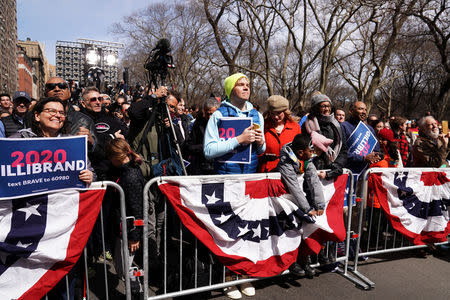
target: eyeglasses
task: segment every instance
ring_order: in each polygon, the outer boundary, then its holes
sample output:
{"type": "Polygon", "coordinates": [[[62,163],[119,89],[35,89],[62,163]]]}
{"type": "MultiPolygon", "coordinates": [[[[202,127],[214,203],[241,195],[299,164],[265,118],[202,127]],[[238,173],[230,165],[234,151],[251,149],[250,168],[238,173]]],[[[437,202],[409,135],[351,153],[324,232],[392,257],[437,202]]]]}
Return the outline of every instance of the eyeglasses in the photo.
{"type": "Polygon", "coordinates": [[[93,97],[88,99],[90,100],[88,101],[92,102],[96,102],[97,101],[102,102],[103,101],[103,97],[93,97]]]}
{"type": "Polygon", "coordinates": [[[318,107],[323,108],[331,108],[331,105],[327,104],[322,104],[318,107]]]}
{"type": "Polygon", "coordinates": [[[57,83],[47,83],[45,86],[46,90],[50,91],[53,90],[57,87],[60,89],[66,89],[68,88],[68,84],[64,82],[61,82],[57,83]]]}
{"type": "Polygon", "coordinates": [[[46,108],[42,110],[44,111],[51,115],[51,116],[55,116],[59,113],[60,116],[65,118],[66,117],[66,113],[65,111],[61,111],[51,108],[46,108]]]}

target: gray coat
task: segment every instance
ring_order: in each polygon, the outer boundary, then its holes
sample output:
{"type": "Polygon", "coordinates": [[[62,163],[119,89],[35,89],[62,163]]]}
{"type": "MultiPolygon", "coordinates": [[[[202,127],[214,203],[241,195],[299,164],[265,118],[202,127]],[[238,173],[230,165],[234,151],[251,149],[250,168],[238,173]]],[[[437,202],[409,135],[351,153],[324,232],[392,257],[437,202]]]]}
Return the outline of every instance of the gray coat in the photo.
{"type": "Polygon", "coordinates": [[[304,169],[304,185],[305,189],[309,190],[309,198],[305,197],[302,186],[301,188],[297,179],[297,175],[300,174],[300,162],[295,155],[291,147],[291,142],[282,147],[280,154],[280,160],[277,166],[277,171],[281,173],[281,177],[284,185],[287,190],[294,198],[296,203],[302,211],[306,214],[313,209],[317,210],[319,209],[323,209],[325,205],[324,197],[320,180],[317,174],[317,170],[312,162],[307,163],[306,171],[304,169]]]}

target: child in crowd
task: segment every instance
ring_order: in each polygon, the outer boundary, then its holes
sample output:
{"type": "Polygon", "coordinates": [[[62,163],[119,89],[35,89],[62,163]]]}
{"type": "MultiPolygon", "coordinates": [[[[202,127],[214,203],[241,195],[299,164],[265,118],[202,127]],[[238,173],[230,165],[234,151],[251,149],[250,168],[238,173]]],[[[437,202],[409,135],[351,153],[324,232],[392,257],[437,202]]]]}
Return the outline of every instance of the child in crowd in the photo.
{"type": "MultiPolygon", "coordinates": [[[[309,135],[303,134],[297,134],[294,138],[292,142],[283,146],[280,152],[280,160],[277,166],[277,171],[281,173],[281,177],[284,185],[288,192],[292,195],[293,199],[303,213],[302,220],[308,223],[315,223],[314,217],[322,215],[324,211],[325,202],[319,177],[324,179],[326,175],[325,171],[318,172],[311,160],[313,152],[309,135]],[[303,189],[300,186],[297,179],[297,174],[304,174],[304,182],[303,189]],[[303,190],[306,192],[307,196],[305,197],[303,190]]],[[[301,261],[301,265],[295,263],[289,268],[290,272],[299,275],[304,275],[313,276],[316,270],[310,267],[311,259],[308,255],[301,261]]]]}
{"type": "Polygon", "coordinates": [[[381,160],[378,162],[371,165],[370,167],[378,167],[387,168],[404,167],[401,158],[400,160],[400,155],[397,143],[394,138],[394,134],[392,130],[386,128],[382,128],[378,133],[378,139],[380,144],[381,156],[381,160]]]}
{"type": "MultiPolygon", "coordinates": [[[[114,139],[109,141],[105,148],[105,152],[113,167],[111,172],[115,174],[114,178],[124,191],[125,197],[127,216],[134,216],[135,220],[143,220],[143,190],[146,182],[139,166],[142,162],[142,158],[132,150],[129,144],[123,139],[114,139]]],[[[130,251],[132,254],[139,250],[141,244],[140,241],[142,238],[142,227],[138,226],[133,228],[128,228],[128,244],[130,251]]],[[[113,258],[119,258],[120,254],[116,252],[113,258]]],[[[116,265],[121,266],[120,262],[116,261],[116,265]]]]}

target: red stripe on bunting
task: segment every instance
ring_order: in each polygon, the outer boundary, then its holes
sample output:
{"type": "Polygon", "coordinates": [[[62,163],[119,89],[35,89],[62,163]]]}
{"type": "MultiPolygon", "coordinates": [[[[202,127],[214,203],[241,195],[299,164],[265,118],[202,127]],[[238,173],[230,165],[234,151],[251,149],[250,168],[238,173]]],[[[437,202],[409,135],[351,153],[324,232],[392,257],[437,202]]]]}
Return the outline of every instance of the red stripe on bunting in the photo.
{"type": "MultiPolygon", "coordinates": [[[[370,179],[374,181],[372,187],[374,192],[378,198],[381,206],[384,212],[391,224],[393,228],[402,234],[412,242],[417,245],[422,245],[431,243],[444,242],[447,240],[447,236],[450,232],[450,224],[448,221],[447,226],[444,230],[437,232],[427,232],[423,231],[419,234],[411,231],[404,227],[399,217],[395,215],[391,214],[388,202],[387,195],[387,189],[383,186],[382,175],[381,173],[370,173],[370,179]]],[[[440,175],[426,174],[420,179],[427,182],[427,186],[433,185],[430,180],[433,178],[440,180],[438,183],[442,183],[443,177],[440,175]]],[[[423,172],[426,173],[432,173],[430,172],[423,172]]],[[[369,191],[369,195],[370,193],[373,191],[369,191]]],[[[443,173],[441,172],[435,172],[438,173],[443,173]]]]}
{"type": "Polygon", "coordinates": [[[432,171],[434,172],[422,172],[421,177],[421,181],[423,181],[425,186],[435,186],[433,185],[439,186],[444,184],[448,182],[450,182],[450,179],[448,179],[445,172],[436,172],[432,171]]]}
{"type": "Polygon", "coordinates": [[[393,228],[398,231],[410,240],[414,241],[418,234],[412,232],[405,228],[398,217],[390,213],[390,211],[387,196],[387,189],[383,186],[382,175],[381,173],[372,173],[368,176],[372,182],[373,191],[377,197],[382,209],[389,220],[393,228]]]}
{"type": "Polygon", "coordinates": [[[303,254],[307,255],[319,252],[323,243],[327,241],[331,241],[340,242],[344,240],[346,235],[345,227],[343,219],[343,212],[345,192],[346,186],[347,186],[348,174],[344,174],[336,178],[334,182],[335,193],[330,200],[325,212],[327,216],[327,220],[328,224],[333,231],[333,233],[325,231],[319,228],[308,237],[307,237],[302,245],[303,254]]]}
{"type": "MultiPolygon", "coordinates": [[[[181,201],[179,185],[166,183],[159,185],[160,189],[171,203],[183,224],[211,251],[216,255],[220,262],[226,266],[230,270],[239,274],[243,274],[256,277],[268,277],[277,275],[288,268],[297,258],[298,249],[284,254],[280,256],[273,256],[265,260],[254,263],[245,257],[226,254],[217,246],[213,238],[207,230],[204,224],[198,219],[193,211],[183,205],[181,201]]],[[[266,191],[266,198],[268,188],[264,182],[265,180],[260,180],[259,185],[260,189],[266,191]]],[[[257,182],[254,182],[255,186],[258,186],[257,182]]]]}
{"type": "Polygon", "coordinates": [[[71,234],[65,260],[57,263],[50,269],[25,293],[18,299],[40,299],[43,297],[69,272],[78,260],[86,244],[96,220],[99,213],[103,197],[105,193],[105,189],[100,189],[96,190],[88,190],[79,193],[79,203],[78,218],[74,229],[71,234]]]}
{"type": "Polygon", "coordinates": [[[287,193],[281,179],[270,179],[268,178],[263,180],[247,181],[245,183],[245,195],[248,195],[252,198],[256,199],[260,198],[273,197],[278,197],[287,193]]]}

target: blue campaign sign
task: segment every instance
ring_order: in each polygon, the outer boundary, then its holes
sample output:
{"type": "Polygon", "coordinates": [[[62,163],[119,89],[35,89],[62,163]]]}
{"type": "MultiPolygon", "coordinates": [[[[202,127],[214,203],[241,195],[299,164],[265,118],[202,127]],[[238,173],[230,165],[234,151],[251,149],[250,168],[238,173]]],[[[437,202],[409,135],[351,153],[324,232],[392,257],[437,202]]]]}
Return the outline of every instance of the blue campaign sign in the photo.
{"type": "Polygon", "coordinates": [[[0,199],[4,199],[27,196],[27,195],[45,193],[51,191],[68,189],[69,188],[85,188],[87,185],[78,179],[80,171],[87,168],[87,140],[85,136],[75,136],[73,137],[43,138],[19,139],[12,138],[4,139],[0,139],[0,155],[1,159],[0,168],[0,199]]]}
{"type": "Polygon", "coordinates": [[[346,144],[350,146],[349,147],[348,151],[361,156],[365,156],[371,153],[377,144],[378,142],[377,138],[373,134],[371,130],[369,129],[365,123],[360,121],[359,123],[348,139],[346,144]]]}
{"type": "MultiPolygon", "coordinates": [[[[378,142],[377,139],[369,128],[365,123],[360,121],[355,129],[347,140],[347,145],[349,145],[349,150],[348,148],[349,153],[353,153],[361,156],[365,156],[373,152],[374,149],[378,142]]],[[[358,178],[359,174],[363,171],[366,166],[364,166],[360,169],[352,169],[353,174],[358,178]]]]}
{"type": "MultiPolygon", "coordinates": [[[[219,138],[224,141],[238,136],[247,128],[252,125],[252,119],[243,117],[225,117],[220,119],[218,125],[219,134],[219,138]]],[[[251,161],[251,153],[252,145],[251,144],[244,146],[239,146],[232,151],[217,159],[219,162],[230,163],[234,163],[249,164],[251,161]]]]}

